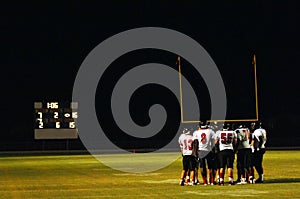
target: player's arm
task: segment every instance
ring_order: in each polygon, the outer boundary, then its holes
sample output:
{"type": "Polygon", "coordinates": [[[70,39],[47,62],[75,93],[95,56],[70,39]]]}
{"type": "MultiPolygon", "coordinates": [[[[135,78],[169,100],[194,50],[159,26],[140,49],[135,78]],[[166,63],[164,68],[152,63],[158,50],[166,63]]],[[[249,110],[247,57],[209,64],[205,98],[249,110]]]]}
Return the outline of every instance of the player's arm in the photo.
{"type": "Polygon", "coordinates": [[[215,134],[214,144],[215,143],[214,149],[215,153],[219,153],[220,151],[219,135],[220,134],[218,130],[215,134]]]}
{"type": "Polygon", "coordinates": [[[267,137],[265,129],[263,133],[263,139],[265,143],[267,141],[267,137]]]}
{"type": "Polygon", "coordinates": [[[238,142],[239,138],[238,140],[237,135],[235,131],[234,133],[232,142],[234,151],[236,153],[238,146],[238,142]]]}
{"type": "Polygon", "coordinates": [[[255,150],[254,146],[255,144],[255,136],[253,132],[251,138],[250,147],[253,154],[255,150]]]}
{"type": "Polygon", "coordinates": [[[212,151],[214,151],[215,141],[215,133],[212,129],[211,133],[210,146],[212,147],[212,151]]]}
{"type": "Polygon", "coordinates": [[[238,147],[240,142],[239,139],[236,139],[236,141],[233,141],[233,148],[235,154],[238,150],[238,147]]]}
{"type": "Polygon", "coordinates": [[[259,136],[259,141],[258,146],[260,150],[263,143],[263,136],[259,136]]]}
{"type": "Polygon", "coordinates": [[[178,140],[179,146],[182,154],[183,150],[183,145],[181,140],[182,136],[180,136],[178,140]]]}
{"type": "Polygon", "coordinates": [[[192,156],[193,154],[196,158],[198,155],[198,151],[199,143],[198,139],[194,139],[196,140],[193,140],[192,145],[192,149],[193,147],[192,152],[192,156]]]}
{"type": "Polygon", "coordinates": [[[251,138],[251,134],[249,129],[247,129],[246,132],[246,138],[245,136],[246,140],[249,140],[250,142],[251,138]]]}
{"type": "Polygon", "coordinates": [[[218,131],[215,135],[214,144],[217,145],[219,144],[219,135],[218,131]]]}
{"type": "Polygon", "coordinates": [[[184,145],[180,144],[180,148],[181,154],[183,151],[183,146],[184,145]]]}
{"type": "Polygon", "coordinates": [[[234,144],[234,150],[236,153],[237,149],[237,148],[241,141],[240,142],[241,137],[239,133],[238,135],[238,130],[235,131],[237,137],[236,138],[236,144],[234,144]]]}

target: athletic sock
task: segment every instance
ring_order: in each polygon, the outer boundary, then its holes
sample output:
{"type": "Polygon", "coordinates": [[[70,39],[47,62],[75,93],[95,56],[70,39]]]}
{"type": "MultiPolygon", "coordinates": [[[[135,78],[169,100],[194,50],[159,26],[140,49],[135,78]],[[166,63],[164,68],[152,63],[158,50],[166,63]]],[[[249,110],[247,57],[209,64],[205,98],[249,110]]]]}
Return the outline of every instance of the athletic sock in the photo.
{"type": "Polygon", "coordinates": [[[214,183],[214,176],[212,176],[214,175],[210,176],[210,182],[211,184],[214,183]]]}

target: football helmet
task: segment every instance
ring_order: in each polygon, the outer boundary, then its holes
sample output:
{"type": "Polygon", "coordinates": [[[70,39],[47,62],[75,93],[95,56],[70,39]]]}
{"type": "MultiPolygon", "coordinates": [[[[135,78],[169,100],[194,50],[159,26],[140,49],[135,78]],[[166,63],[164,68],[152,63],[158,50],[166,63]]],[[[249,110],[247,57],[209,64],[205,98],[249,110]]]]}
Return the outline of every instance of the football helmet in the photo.
{"type": "Polygon", "coordinates": [[[223,130],[229,130],[231,126],[230,123],[224,123],[223,126],[223,130]]]}
{"type": "Polygon", "coordinates": [[[183,130],[183,134],[190,134],[191,132],[188,128],[184,128],[183,130]]]}
{"type": "Polygon", "coordinates": [[[208,127],[207,122],[205,121],[200,121],[199,123],[199,127],[203,129],[209,128],[208,127]]]}

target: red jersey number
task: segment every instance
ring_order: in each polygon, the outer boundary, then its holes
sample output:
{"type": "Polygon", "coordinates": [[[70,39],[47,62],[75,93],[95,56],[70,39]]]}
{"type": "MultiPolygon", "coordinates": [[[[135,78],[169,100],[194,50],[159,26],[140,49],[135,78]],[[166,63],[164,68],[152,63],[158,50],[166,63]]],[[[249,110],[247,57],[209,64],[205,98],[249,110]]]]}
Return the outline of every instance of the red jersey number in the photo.
{"type": "Polygon", "coordinates": [[[192,150],[193,148],[192,149],[192,144],[193,140],[191,139],[186,139],[184,140],[184,144],[183,148],[186,150],[192,150]]]}
{"type": "Polygon", "coordinates": [[[224,144],[228,144],[232,143],[232,138],[233,134],[231,133],[221,133],[221,143],[224,144]]]}
{"type": "Polygon", "coordinates": [[[207,134],[203,133],[201,135],[201,142],[202,144],[206,144],[207,142],[206,135],[207,134]]]}

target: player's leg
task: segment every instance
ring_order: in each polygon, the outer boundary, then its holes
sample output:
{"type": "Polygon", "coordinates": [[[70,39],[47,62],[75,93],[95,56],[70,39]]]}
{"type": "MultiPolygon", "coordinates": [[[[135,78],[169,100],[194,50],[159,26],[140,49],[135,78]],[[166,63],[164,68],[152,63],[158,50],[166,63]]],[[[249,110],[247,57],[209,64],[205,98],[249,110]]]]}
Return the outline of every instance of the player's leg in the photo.
{"type": "Polygon", "coordinates": [[[204,185],[207,185],[207,173],[206,162],[206,158],[201,158],[200,161],[200,168],[202,179],[204,185]]]}
{"type": "Polygon", "coordinates": [[[263,160],[263,156],[265,152],[265,149],[260,149],[262,150],[257,151],[257,162],[255,166],[257,172],[259,176],[259,178],[254,182],[259,183],[263,183],[264,178],[263,175],[263,166],[262,164],[263,160]]]}
{"type": "MultiPolygon", "coordinates": [[[[254,156],[255,156],[254,163],[254,167],[256,171],[258,174],[258,176],[261,172],[261,155],[260,151],[255,151],[254,156]]],[[[255,181],[256,183],[256,180],[255,181]]]]}
{"type": "Polygon", "coordinates": [[[187,171],[186,158],[187,157],[183,156],[182,161],[182,168],[183,166],[180,176],[180,180],[179,184],[182,186],[184,186],[185,179],[187,171]]]}
{"type": "MultiPolygon", "coordinates": [[[[219,177],[220,176],[220,164],[218,163],[218,166],[217,169],[215,170],[216,181],[215,182],[216,185],[219,182],[219,179],[220,177],[219,177]]],[[[219,162],[219,161],[218,161],[219,162]]]]}
{"type": "Polygon", "coordinates": [[[219,144],[215,144],[215,147],[213,148],[214,162],[214,176],[216,177],[216,181],[214,182],[218,183],[219,181],[219,172],[220,174],[219,169],[220,169],[219,156],[220,151],[219,144]]]}
{"type": "Polygon", "coordinates": [[[183,169],[181,172],[179,185],[180,184],[182,186],[184,186],[185,179],[186,173],[187,172],[183,169]]]}
{"type": "Polygon", "coordinates": [[[245,181],[244,185],[245,184],[250,181],[249,180],[249,179],[251,175],[252,177],[250,163],[250,159],[251,149],[244,149],[244,167],[245,177],[245,181]]]}
{"type": "Polygon", "coordinates": [[[241,158],[242,154],[241,150],[238,150],[237,155],[236,170],[237,168],[237,178],[236,182],[239,183],[241,182],[242,170],[241,164],[240,161],[241,163],[241,158]]]}
{"type": "Polygon", "coordinates": [[[220,182],[219,181],[219,175],[220,171],[219,173],[220,167],[219,158],[218,157],[218,153],[216,153],[215,156],[215,166],[214,164],[215,168],[214,175],[216,178],[216,183],[220,182]]]}
{"type": "Polygon", "coordinates": [[[250,154],[251,156],[251,149],[245,149],[244,160],[245,167],[244,169],[246,174],[245,178],[246,176],[246,182],[250,181],[249,180],[249,177],[252,176],[251,169],[250,154]]]}
{"type": "Polygon", "coordinates": [[[245,168],[249,167],[247,163],[246,150],[248,149],[242,149],[239,151],[240,155],[240,167],[241,179],[240,183],[237,184],[247,184],[246,176],[248,175],[247,173],[247,169],[245,168]]]}
{"type": "Polygon", "coordinates": [[[189,185],[195,185],[194,180],[194,169],[191,169],[190,172],[190,180],[189,185]]]}
{"type": "Polygon", "coordinates": [[[224,184],[224,175],[225,165],[226,167],[225,163],[225,159],[224,154],[225,151],[221,151],[218,153],[219,167],[219,176],[218,185],[219,185],[223,186],[224,184]]]}
{"type": "Polygon", "coordinates": [[[192,155],[191,160],[191,170],[195,171],[194,172],[193,177],[193,185],[197,185],[198,184],[197,180],[198,182],[198,176],[196,179],[196,171],[198,171],[198,160],[194,157],[192,155]]]}
{"type": "Polygon", "coordinates": [[[190,171],[191,170],[187,169],[185,180],[185,184],[189,185],[190,181],[190,171]]]}
{"type": "Polygon", "coordinates": [[[233,168],[232,167],[228,167],[228,179],[229,185],[234,185],[233,174],[233,168]]]}
{"type": "Polygon", "coordinates": [[[252,153],[251,151],[249,158],[250,156],[249,160],[250,164],[250,172],[248,176],[248,181],[250,184],[254,184],[255,183],[254,170],[255,162],[256,160],[255,153],[252,153]]]}
{"type": "Polygon", "coordinates": [[[215,164],[214,155],[212,152],[210,152],[207,157],[207,164],[208,172],[209,180],[208,184],[214,185],[215,176],[214,169],[215,169],[215,165],[213,164],[215,164]]]}
{"type": "Polygon", "coordinates": [[[195,158],[195,162],[196,166],[195,164],[194,176],[195,180],[195,184],[199,184],[199,169],[200,165],[199,158],[195,158]]]}
{"type": "Polygon", "coordinates": [[[228,169],[228,173],[229,185],[234,185],[233,175],[233,171],[234,155],[235,155],[233,151],[234,150],[226,150],[226,164],[228,169]]]}
{"type": "Polygon", "coordinates": [[[195,180],[194,175],[195,166],[194,161],[195,161],[194,157],[190,156],[188,156],[188,168],[190,172],[190,180],[189,185],[194,185],[195,183],[194,184],[195,180]]]}
{"type": "Polygon", "coordinates": [[[247,184],[247,178],[248,178],[247,176],[250,171],[249,168],[249,153],[247,156],[247,151],[250,152],[248,149],[242,149],[239,151],[240,155],[240,166],[241,180],[238,184],[247,184]]]}

